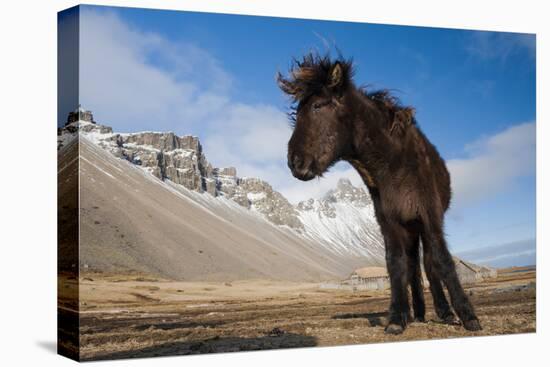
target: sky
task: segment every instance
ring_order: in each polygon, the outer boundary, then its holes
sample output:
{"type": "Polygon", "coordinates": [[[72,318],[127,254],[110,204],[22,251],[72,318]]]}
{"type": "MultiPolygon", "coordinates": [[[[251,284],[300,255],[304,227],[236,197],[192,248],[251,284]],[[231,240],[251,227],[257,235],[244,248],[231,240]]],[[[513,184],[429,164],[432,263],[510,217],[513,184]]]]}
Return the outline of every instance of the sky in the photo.
{"type": "Polygon", "coordinates": [[[446,218],[446,231],[450,248],[454,253],[511,244],[524,244],[517,252],[535,251],[535,197],[536,43],[534,35],[370,24],[107,7],[80,6],[79,99],[84,108],[92,110],[97,122],[111,126],[118,132],[155,131],[173,131],[181,135],[197,135],[202,142],[207,159],[216,167],[235,166],[239,176],[261,177],[294,203],[312,197],[320,197],[342,177],[348,177],[355,185],[363,185],[358,175],[347,163],[338,163],[324,178],[306,182],[294,180],[286,165],[286,145],[292,132],[286,113],[289,109],[289,99],[278,89],[275,79],[276,71],[287,72],[292,59],[311,51],[335,53],[336,47],[345,58],[353,58],[356,69],[355,82],[370,89],[389,88],[406,105],[415,106],[418,124],[446,160],[451,174],[453,201],[446,218]]]}

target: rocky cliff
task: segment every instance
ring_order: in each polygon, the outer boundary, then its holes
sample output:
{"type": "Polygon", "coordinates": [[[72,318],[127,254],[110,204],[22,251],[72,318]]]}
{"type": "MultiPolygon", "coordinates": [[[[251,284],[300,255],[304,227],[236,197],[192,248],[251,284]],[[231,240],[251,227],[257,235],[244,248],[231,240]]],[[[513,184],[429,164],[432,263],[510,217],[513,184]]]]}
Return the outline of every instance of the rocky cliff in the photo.
{"type": "Polygon", "coordinates": [[[127,134],[119,133],[114,133],[110,127],[84,121],[78,121],[68,125],[59,131],[58,148],[62,147],[68,136],[74,136],[75,132],[79,131],[95,143],[113,154],[145,169],[161,180],[168,180],[194,191],[207,193],[215,197],[223,196],[234,201],[245,208],[256,211],[274,224],[287,226],[294,229],[302,229],[303,225],[299,218],[299,213],[285,197],[271,187],[268,183],[257,178],[238,178],[236,167],[215,168],[208,162],[198,138],[194,136],[178,136],[171,132],[143,132],[127,134]]]}

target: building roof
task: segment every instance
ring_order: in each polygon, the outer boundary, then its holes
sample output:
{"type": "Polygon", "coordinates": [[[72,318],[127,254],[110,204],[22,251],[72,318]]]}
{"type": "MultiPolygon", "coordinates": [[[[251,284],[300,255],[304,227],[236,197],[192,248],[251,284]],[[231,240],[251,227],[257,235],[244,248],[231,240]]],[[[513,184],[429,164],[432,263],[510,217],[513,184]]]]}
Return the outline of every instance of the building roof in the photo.
{"type": "Polygon", "coordinates": [[[481,266],[480,267],[481,271],[495,271],[497,270],[488,266],[483,265],[481,266]]]}
{"type": "Polygon", "coordinates": [[[378,267],[372,266],[370,267],[366,267],[358,269],[357,269],[351,274],[353,275],[355,274],[362,278],[388,277],[387,269],[384,267],[378,267]]]}
{"type": "Polygon", "coordinates": [[[455,264],[457,265],[460,263],[464,264],[467,267],[473,271],[477,273],[486,272],[496,271],[496,269],[486,265],[480,265],[474,264],[470,262],[465,261],[456,257],[454,257],[455,264]]]}

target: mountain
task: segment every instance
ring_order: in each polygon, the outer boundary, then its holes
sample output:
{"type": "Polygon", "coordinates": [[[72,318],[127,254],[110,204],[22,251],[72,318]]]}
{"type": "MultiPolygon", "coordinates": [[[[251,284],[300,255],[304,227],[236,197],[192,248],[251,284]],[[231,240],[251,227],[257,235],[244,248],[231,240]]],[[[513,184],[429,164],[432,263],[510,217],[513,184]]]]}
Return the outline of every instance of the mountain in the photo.
{"type": "Polygon", "coordinates": [[[93,123],[80,121],[79,126],[82,135],[115,156],[128,161],[144,169],[159,179],[181,185],[187,189],[201,193],[205,192],[215,197],[224,197],[232,200],[245,208],[257,211],[265,216],[272,223],[298,229],[304,227],[298,219],[298,213],[292,205],[279,193],[273,190],[271,186],[266,182],[256,178],[237,178],[237,171],[235,167],[215,168],[208,162],[198,138],[193,136],[177,136],[173,133],[151,132],[142,132],[130,134],[114,134],[111,128],[93,123]]]}
{"type": "Polygon", "coordinates": [[[67,161],[66,155],[77,136],[79,149],[78,168],[80,187],[80,268],[86,271],[133,271],[153,274],[174,279],[199,280],[223,280],[260,278],[313,281],[344,278],[355,269],[365,265],[383,265],[384,251],[369,196],[363,189],[354,187],[349,181],[343,180],[321,200],[309,200],[294,206],[268,183],[257,178],[239,178],[235,167],[214,168],[208,161],[198,138],[191,136],[178,136],[172,133],[146,132],[127,134],[114,133],[110,127],[84,121],[75,121],[59,131],[58,149],[60,161],[67,161]]]}
{"type": "Polygon", "coordinates": [[[353,255],[366,258],[374,265],[385,265],[384,258],[385,250],[382,236],[374,214],[374,208],[371,200],[365,189],[354,187],[348,179],[340,179],[335,189],[329,191],[321,200],[311,199],[298,203],[299,220],[303,223],[306,236],[335,254],[346,255],[353,255]]]}

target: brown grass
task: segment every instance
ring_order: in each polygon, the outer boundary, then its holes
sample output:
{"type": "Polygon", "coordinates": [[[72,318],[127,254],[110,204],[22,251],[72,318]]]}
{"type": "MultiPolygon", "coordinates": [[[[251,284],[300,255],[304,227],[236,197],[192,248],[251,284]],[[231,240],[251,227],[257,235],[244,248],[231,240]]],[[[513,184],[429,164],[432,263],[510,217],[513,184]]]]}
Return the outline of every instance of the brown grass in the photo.
{"type": "Polygon", "coordinates": [[[401,336],[384,335],[389,292],[356,292],[319,289],[318,284],[265,281],[233,281],[231,288],[223,283],[177,282],[164,280],[140,281],[130,278],[123,281],[92,276],[93,281],[80,279],[81,299],[80,328],[81,356],[86,360],[237,351],[282,348],[355,344],[396,341],[534,332],[536,327],[535,300],[535,287],[522,287],[536,281],[535,272],[501,274],[500,278],[466,287],[479,316],[484,330],[472,333],[459,326],[440,324],[433,312],[430,295],[426,293],[428,302],[427,323],[412,323],[401,336]]]}

